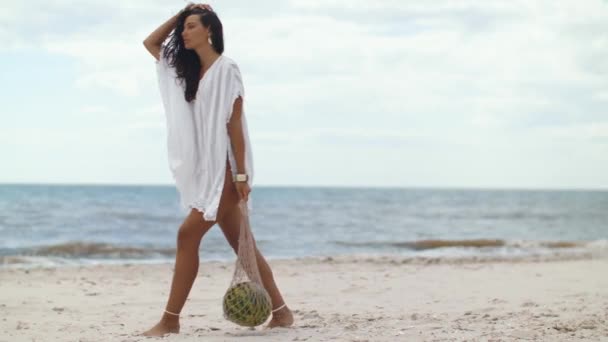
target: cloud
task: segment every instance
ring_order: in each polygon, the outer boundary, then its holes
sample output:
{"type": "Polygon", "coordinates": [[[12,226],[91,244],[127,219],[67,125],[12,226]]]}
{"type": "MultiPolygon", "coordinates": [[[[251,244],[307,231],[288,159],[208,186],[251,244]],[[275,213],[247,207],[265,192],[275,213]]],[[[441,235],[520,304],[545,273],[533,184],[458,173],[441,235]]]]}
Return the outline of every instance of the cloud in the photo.
{"type": "MultiPolygon", "coordinates": [[[[479,145],[499,151],[511,148],[522,151],[553,140],[571,144],[571,149],[603,148],[608,120],[608,4],[604,1],[517,1],[507,2],[470,0],[425,2],[397,0],[371,1],[346,0],[281,1],[261,0],[254,4],[244,1],[227,1],[214,5],[225,26],[226,54],[238,62],[244,77],[246,89],[246,107],[252,137],[262,153],[279,150],[305,151],[322,161],[330,161],[335,154],[345,153],[348,163],[357,165],[356,149],[372,150],[377,162],[385,162],[397,151],[411,153],[408,165],[438,165],[446,155],[459,155],[470,164],[481,155],[479,145]]],[[[33,4],[41,10],[31,12],[32,3],[11,2],[0,14],[1,51],[39,51],[71,59],[77,72],[74,85],[81,94],[98,94],[118,100],[99,106],[95,100],[83,107],[82,114],[119,119],[118,139],[127,139],[128,132],[158,134],[164,121],[157,91],[154,61],[141,44],[144,38],[184,4],[158,0],[121,3],[96,0],[78,2],[52,0],[33,4]]],[[[431,182],[441,178],[440,174],[425,179],[432,169],[411,170],[402,165],[394,167],[431,182]]],[[[509,162],[539,159],[537,155],[522,153],[509,162]]],[[[263,155],[265,163],[273,159],[263,155]]]]}
{"type": "MultiPolygon", "coordinates": [[[[333,113],[351,113],[363,106],[387,113],[424,113],[428,115],[444,115],[441,103],[473,118],[489,115],[487,103],[494,101],[502,106],[493,115],[503,116],[504,112],[527,111],[521,100],[531,96],[518,90],[530,83],[542,80],[548,84],[561,82],[580,87],[595,83],[595,87],[607,85],[601,72],[606,64],[606,38],[600,36],[606,26],[605,15],[582,16],[593,10],[599,10],[597,3],[586,3],[589,9],[562,4],[542,6],[527,5],[523,2],[508,4],[468,1],[458,2],[440,1],[431,6],[405,1],[355,2],[333,1],[327,3],[294,1],[275,7],[276,2],[266,1],[259,5],[266,10],[273,8],[276,15],[264,15],[263,11],[243,14],[222,3],[226,30],[227,52],[240,63],[255,99],[273,97],[275,113],[293,113],[293,107],[329,107],[333,113]],[[482,103],[472,106],[487,112],[465,114],[476,99],[482,103]],[[356,101],[367,97],[367,106],[356,101]],[[331,89],[331,92],[318,92],[320,88],[331,89]],[[580,16],[565,15],[583,11],[580,16]]],[[[124,96],[142,96],[154,89],[148,85],[154,81],[153,62],[141,45],[142,38],[159,24],[171,13],[171,7],[160,1],[126,6],[92,0],[82,6],[88,10],[76,10],[66,1],[50,2],[57,14],[48,17],[91,15],[93,8],[99,16],[118,12],[118,19],[111,19],[66,35],[45,34],[43,45],[48,51],[73,57],[82,69],[76,86],[87,88],[109,89],[124,96]],[[127,23],[139,32],[123,30],[127,23]]],[[[537,95],[553,98],[551,90],[535,89],[537,95]]]]}

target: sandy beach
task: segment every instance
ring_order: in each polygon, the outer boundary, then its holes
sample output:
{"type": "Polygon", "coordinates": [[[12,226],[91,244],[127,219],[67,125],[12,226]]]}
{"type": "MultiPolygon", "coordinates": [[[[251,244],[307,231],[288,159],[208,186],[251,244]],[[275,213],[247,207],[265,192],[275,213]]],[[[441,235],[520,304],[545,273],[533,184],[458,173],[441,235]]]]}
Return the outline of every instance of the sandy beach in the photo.
{"type": "MultiPolygon", "coordinates": [[[[271,261],[275,276],[289,306],[294,310],[296,321],[293,327],[270,330],[241,328],[223,319],[220,302],[232,276],[233,263],[201,261],[200,271],[184,309],[180,334],[167,335],[161,340],[174,341],[480,341],[513,341],[528,340],[551,341],[608,341],[608,259],[595,257],[577,260],[527,261],[417,259],[394,257],[351,257],[309,258],[271,261]]],[[[107,265],[20,269],[0,269],[0,341],[137,341],[160,340],[136,335],[157,321],[165,304],[172,274],[172,264],[152,265],[107,265]]]]}

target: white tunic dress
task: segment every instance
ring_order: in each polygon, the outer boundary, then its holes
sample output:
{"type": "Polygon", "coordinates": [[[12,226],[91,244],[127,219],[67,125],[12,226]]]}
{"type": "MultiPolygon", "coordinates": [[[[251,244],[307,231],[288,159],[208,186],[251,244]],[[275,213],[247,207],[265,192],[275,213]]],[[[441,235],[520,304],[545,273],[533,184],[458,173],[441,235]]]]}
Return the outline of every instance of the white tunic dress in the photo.
{"type": "MultiPolygon", "coordinates": [[[[196,98],[189,103],[185,99],[185,87],[176,76],[176,70],[168,62],[161,51],[160,60],[156,62],[159,87],[166,116],[168,157],[169,165],[178,190],[182,209],[187,210],[193,208],[203,213],[204,220],[215,222],[225,179],[227,158],[234,176],[237,172],[236,161],[228,133],[227,124],[231,117],[234,101],[240,96],[244,98],[244,89],[240,71],[236,63],[228,57],[222,55],[211,65],[199,82],[196,98]]],[[[252,188],[253,174],[252,152],[244,109],[241,117],[245,144],[245,170],[249,177],[248,184],[252,188]]],[[[250,195],[247,204],[250,211],[252,203],[250,195]]]]}

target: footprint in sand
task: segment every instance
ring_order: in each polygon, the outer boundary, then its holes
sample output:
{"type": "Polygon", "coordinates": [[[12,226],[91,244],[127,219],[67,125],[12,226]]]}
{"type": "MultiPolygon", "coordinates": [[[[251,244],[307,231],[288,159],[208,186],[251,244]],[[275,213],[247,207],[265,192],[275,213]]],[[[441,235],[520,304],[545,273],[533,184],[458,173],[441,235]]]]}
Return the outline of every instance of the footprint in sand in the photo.
{"type": "Polygon", "coordinates": [[[525,302],[520,306],[525,307],[537,307],[540,305],[532,301],[527,301],[525,302]]]}
{"type": "Polygon", "coordinates": [[[322,319],[322,318],[315,309],[311,311],[305,312],[297,312],[297,314],[301,316],[302,319],[322,319]]]}
{"type": "Polygon", "coordinates": [[[490,303],[497,304],[502,304],[507,303],[507,301],[502,299],[497,298],[493,298],[493,299],[489,301],[490,303]]]}

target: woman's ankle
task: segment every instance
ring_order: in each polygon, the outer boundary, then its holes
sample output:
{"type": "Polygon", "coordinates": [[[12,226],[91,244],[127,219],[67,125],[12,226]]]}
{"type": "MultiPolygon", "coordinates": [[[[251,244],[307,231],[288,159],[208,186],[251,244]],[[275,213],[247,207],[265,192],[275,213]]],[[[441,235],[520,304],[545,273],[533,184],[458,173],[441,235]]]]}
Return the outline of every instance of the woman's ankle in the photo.
{"type": "Polygon", "coordinates": [[[172,315],[167,313],[163,313],[163,315],[161,318],[161,322],[162,322],[166,324],[173,325],[179,324],[179,316],[172,315]]]}

